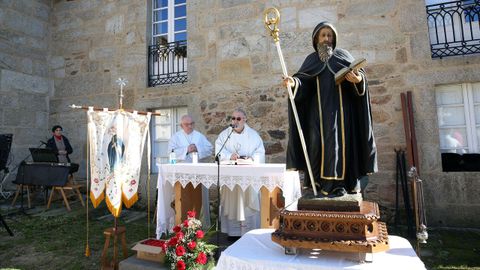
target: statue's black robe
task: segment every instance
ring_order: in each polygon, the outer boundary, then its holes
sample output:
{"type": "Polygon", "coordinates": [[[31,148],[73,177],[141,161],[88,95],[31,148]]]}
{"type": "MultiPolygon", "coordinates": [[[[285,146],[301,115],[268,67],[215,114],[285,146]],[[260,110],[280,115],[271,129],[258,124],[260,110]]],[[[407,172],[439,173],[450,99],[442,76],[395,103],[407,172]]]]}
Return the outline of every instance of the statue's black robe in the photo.
{"type": "MultiPolygon", "coordinates": [[[[376,147],[374,138],[367,79],[363,70],[359,70],[363,80],[356,85],[345,80],[339,85],[335,85],[334,74],[344,67],[348,66],[354,59],[346,50],[335,49],[327,63],[321,61],[316,51],[306,58],[299,71],[293,76],[299,88],[294,93],[296,106],[304,135],[316,186],[321,188],[324,195],[328,194],[337,187],[343,187],[348,191],[353,191],[360,177],[377,171],[377,162],[376,147]]],[[[289,139],[287,151],[287,168],[293,168],[305,171],[305,184],[310,187],[310,182],[304,156],[290,102],[289,103],[289,139]]]]}

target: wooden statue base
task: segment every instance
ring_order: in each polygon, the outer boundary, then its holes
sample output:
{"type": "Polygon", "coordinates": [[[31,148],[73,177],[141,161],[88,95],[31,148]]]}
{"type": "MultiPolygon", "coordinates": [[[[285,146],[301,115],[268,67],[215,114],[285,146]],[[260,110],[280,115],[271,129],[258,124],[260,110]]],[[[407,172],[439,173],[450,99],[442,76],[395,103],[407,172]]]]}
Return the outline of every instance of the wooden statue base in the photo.
{"type": "Polygon", "coordinates": [[[383,222],[379,222],[380,215],[378,205],[372,202],[362,201],[360,205],[360,211],[320,211],[306,210],[290,211],[284,210],[280,212],[280,223],[279,228],[272,235],[272,241],[284,246],[288,255],[288,250],[297,248],[320,249],[347,252],[372,253],[384,251],[389,249],[388,242],[388,236],[386,226],[383,222]]]}

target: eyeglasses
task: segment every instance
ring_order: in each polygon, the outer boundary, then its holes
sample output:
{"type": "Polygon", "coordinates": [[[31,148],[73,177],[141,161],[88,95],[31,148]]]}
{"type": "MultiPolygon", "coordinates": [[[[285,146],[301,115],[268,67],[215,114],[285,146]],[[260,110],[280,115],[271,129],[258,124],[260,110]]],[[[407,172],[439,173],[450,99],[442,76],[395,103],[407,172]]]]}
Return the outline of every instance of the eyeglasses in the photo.
{"type": "Polygon", "coordinates": [[[184,123],[185,126],[192,126],[196,123],[195,122],[192,122],[188,123],[184,123]]]}
{"type": "Polygon", "coordinates": [[[236,121],[241,121],[242,119],[242,117],[237,117],[231,116],[231,120],[233,121],[238,120],[236,121]]]}

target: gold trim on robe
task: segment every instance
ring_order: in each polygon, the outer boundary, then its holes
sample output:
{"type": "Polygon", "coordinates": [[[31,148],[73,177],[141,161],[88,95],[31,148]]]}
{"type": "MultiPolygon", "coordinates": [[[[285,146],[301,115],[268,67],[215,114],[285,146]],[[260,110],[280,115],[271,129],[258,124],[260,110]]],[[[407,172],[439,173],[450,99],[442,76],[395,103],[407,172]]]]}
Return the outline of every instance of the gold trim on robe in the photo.
{"type": "MultiPolygon", "coordinates": [[[[320,133],[322,149],[321,152],[321,167],[320,178],[327,180],[344,180],[345,176],[346,165],[345,164],[346,160],[345,155],[346,150],[345,147],[345,140],[344,119],[343,104],[342,89],[340,84],[339,86],[339,100],[341,129],[342,147],[342,173],[341,177],[335,176],[325,176],[324,173],[325,160],[324,159],[325,154],[324,152],[325,150],[323,128],[323,120],[321,103],[320,88],[319,80],[317,75],[316,79],[317,89],[318,104],[319,108],[320,126],[320,133]]],[[[338,139],[338,136],[335,137],[338,139]]],[[[334,154],[337,155],[337,153],[334,154]]],[[[336,172],[336,167],[335,170],[336,172]]]]}

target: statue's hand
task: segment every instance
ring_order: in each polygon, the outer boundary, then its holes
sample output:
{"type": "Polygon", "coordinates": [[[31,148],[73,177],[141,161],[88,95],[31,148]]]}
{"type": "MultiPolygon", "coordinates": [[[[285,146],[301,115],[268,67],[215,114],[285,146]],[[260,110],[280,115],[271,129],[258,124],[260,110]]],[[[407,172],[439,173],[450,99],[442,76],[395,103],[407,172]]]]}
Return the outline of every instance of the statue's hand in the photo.
{"type": "Polygon", "coordinates": [[[288,87],[293,87],[295,84],[295,82],[292,77],[288,76],[287,77],[283,76],[282,79],[283,77],[283,83],[282,81],[283,86],[288,87]]]}
{"type": "Polygon", "coordinates": [[[359,71],[350,71],[350,72],[346,74],[345,79],[350,82],[355,84],[361,82],[362,80],[362,76],[357,72],[359,71]]]}

